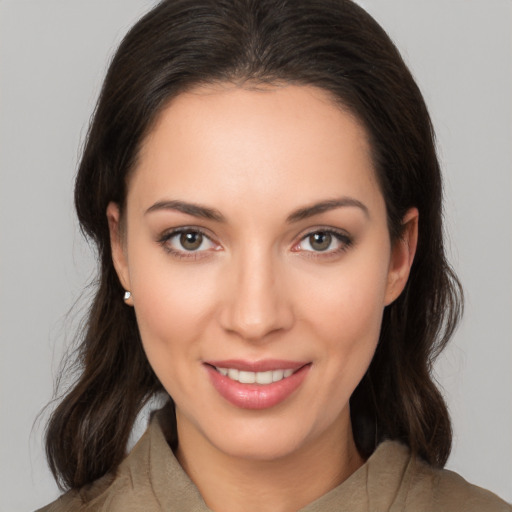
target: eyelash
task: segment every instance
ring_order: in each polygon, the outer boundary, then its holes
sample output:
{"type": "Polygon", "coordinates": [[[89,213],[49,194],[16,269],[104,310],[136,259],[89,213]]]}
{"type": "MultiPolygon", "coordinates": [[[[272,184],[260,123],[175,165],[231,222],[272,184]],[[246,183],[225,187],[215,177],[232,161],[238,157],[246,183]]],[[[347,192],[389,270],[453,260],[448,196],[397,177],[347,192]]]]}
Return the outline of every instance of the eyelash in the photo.
{"type": "Polygon", "coordinates": [[[344,231],[335,229],[331,227],[317,227],[303,235],[297,243],[293,246],[292,251],[297,252],[302,252],[307,258],[321,258],[325,259],[338,256],[340,254],[347,251],[351,247],[353,246],[353,238],[344,231]],[[295,251],[293,250],[313,235],[320,233],[331,236],[340,243],[340,247],[332,250],[318,251],[300,251],[300,249],[295,251]]]}
{"type": "Polygon", "coordinates": [[[169,245],[169,241],[175,237],[187,233],[199,234],[213,245],[217,245],[205,231],[196,227],[181,227],[165,233],[158,239],[158,243],[163,247],[165,251],[177,259],[182,260],[194,261],[206,256],[206,250],[198,251],[176,250],[169,245]]]}
{"type": "MultiPolygon", "coordinates": [[[[297,243],[293,245],[292,252],[300,252],[309,258],[325,258],[334,257],[339,254],[348,250],[353,244],[353,239],[344,231],[331,228],[325,228],[319,227],[304,234],[297,243]],[[320,233],[326,235],[330,235],[340,243],[340,247],[333,250],[317,251],[301,250],[296,248],[311,236],[320,233]]],[[[168,242],[175,237],[187,233],[191,233],[198,234],[215,246],[217,245],[205,231],[196,227],[181,227],[165,233],[157,240],[167,253],[180,260],[194,261],[207,256],[208,250],[199,251],[195,250],[187,251],[186,249],[180,250],[173,249],[168,242]]]]}

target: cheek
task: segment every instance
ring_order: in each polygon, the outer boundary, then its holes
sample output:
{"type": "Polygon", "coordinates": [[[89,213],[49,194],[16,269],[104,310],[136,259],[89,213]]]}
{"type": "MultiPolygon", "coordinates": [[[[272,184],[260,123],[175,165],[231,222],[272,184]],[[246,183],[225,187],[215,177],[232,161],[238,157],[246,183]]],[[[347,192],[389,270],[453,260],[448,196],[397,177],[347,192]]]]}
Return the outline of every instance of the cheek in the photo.
{"type": "Polygon", "coordinates": [[[133,251],[131,265],[134,270],[130,276],[137,320],[145,350],[152,365],[154,359],[160,360],[160,356],[172,355],[174,359],[179,358],[184,350],[191,351],[196,346],[192,343],[198,339],[205,330],[215,306],[215,299],[217,290],[214,275],[208,265],[180,263],[174,261],[163,251],[146,251],[139,249],[133,251]]]}
{"type": "Polygon", "coordinates": [[[307,308],[303,309],[303,319],[312,335],[316,335],[326,353],[321,362],[320,372],[326,376],[325,381],[329,386],[329,396],[338,398],[333,402],[345,403],[366,371],[374,354],[378,342],[385,303],[385,297],[387,278],[387,260],[380,258],[363,259],[343,266],[319,287],[317,282],[303,282],[303,293],[307,293],[307,308]]]}
{"type": "Polygon", "coordinates": [[[165,389],[177,403],[185,403],[197,393],[196,383],[199,377],[192,372],[197,371],[195,363],[201,359],[201,340],[206,332],[211,332],[211,311],[214,310],[215,287],[202,272],[193,269],[183,272],[171,271],[169,264],[159,267],[155,265],[137,276],[133,283],[135,311],[144,350],[153,370],[165,389]]]}
{"type": "Polygon", "coordinates": [[[332,275],[320,287],[318,282],[303,282],[302,293],[308,297],[304,304],[308,304],[304,310],[304,316],[322,333],[324,338],[331,340],[333,349],[338,347],[342,344],[363,343],[366,339],[378,337],[385,303],[385,295],[387,279],[386,269],[384,265],[372,266],[364,265],[351,265],[332,275]]]}

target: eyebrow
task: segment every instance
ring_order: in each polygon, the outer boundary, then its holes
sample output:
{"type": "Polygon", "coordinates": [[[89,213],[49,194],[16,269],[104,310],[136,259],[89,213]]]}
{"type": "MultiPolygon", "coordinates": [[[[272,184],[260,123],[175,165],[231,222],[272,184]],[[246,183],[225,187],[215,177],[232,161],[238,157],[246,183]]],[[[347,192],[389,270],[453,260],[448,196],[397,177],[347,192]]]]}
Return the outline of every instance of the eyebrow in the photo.
{"type": "Polygon", "coordinates": [[[171,200],[169,201],[160,201],[154,204],[146,210],[145,214],[156,211],[163,210],[175,210],[189,215],[219,222],[226,222],[225,218],[218,210],[192,203],[176,200],[171,200]]]}
{"type": "MultiPolygon", "coordinates": [[[[365,216],[369,217],[368,208],[360,201],[354,198],[346,197],[342,198],[322,201],[306,207],[300,208],[291,213],[286,219],[287,223],[295,223],[310,217],[335,209],[343,207],[355,207],[360,209],[364,212],[365,216]]],[[[175,210],[192,216],[224,223],[226,219],[218,210],[197,204],[178,200],[169,200],[167,201],[161,201],[157,202],[147,209],[145,213],[146,214],[156,211],[165,210],[175,210]]]]}
{"type": "Polygon", "coordinates": [[[324,212],[343,207],[355,207],[361,209],[364,213],[366,217],[369,217],[369,212],[367,207],[360,201],[354,198],[348,197],[341,197],[343,198],[322,201],[306,207],[298,209],[291,213],[287,218],[287,223],[294,223],[324,212]]]}

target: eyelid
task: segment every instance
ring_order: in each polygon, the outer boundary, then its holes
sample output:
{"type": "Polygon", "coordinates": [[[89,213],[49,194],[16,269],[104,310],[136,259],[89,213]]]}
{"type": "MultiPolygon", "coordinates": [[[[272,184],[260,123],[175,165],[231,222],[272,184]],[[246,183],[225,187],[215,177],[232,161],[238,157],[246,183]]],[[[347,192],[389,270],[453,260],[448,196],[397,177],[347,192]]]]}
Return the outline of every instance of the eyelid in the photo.
{"type": "MultiPolygon", "coordinates": [[[[207,257],[209,252],[221,250],[222,246],[218,243],[208,230],[202,227],[190,225],[171,228],[166,230],[157,238],[157,242],[170,254],[179,259],[196,260],[200,258],[207,257]],[[207,239],[214,246],[206,249],[189,251],[176,249],[169,246],[167,242],[174,237],[187,232],[195,232],[200,234],[207,239]]],[[[299,235],[297,240],[292,246],[291,251],[303,253],[308,257],[317,258],[328,258],[346,250],[353,245],[353,237],[345,230],[329,226],[316,226],[299,235]],[[322,251],[306,250],[299,247],[304,240],[316,233],[324,233],[332,235],[342,245],[338,248],[322,251]]]]}
{"type": "Polygon", "coordinates": [[[170,254],[179,259],[187,259],[192,260],[207,256],[205,253],[222,249],[220,245],[207,230],[201,227],[190,225],[192,226],[181,226],[169,229],[165,231],[157,238],[157,242],[170,254]],[[193,232],[201,234],[205,238],[209,240],[209,242],[215,247],[201,250],[188,251],[184,249],[181,250],[170,247],[167,242],[176,236],[188,232],[193,232]]]}
{"type": "Polygon", "coordinates": [[[353,237],[345,230],[337,228],[325,226],[317,226],[313,228],[309,228],[306,232],[298,236],[298,241],[293,244],[292,248],[292,252],[299,252],[308,253],[308,257],[328,257],[346,250],[353,245],[353,237]],[[299,248],[299,246],[302,242],[315,233],[323,233],[330,234],[342,244],[341,247],[331,250],[322,251],[306,250],[299,248]]]}

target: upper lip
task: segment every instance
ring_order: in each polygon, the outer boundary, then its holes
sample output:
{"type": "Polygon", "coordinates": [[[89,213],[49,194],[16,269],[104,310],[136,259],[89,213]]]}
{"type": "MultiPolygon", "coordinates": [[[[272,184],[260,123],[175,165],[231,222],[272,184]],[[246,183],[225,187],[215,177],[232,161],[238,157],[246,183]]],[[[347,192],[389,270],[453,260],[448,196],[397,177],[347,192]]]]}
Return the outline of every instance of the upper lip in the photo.
{"type": "Polygon", "coordinates": [[[213,361],[209,360],[203,363],[219,368],[237,369],[242,371],[259,372],[278,370],[285,370],[287,369],[296,370],[308,364],[308,362],[302,361],[295,361],[271,359],[258,360],[258,361],[237,360],[231,359],[233,360],[217,360],[213,361]]]}

